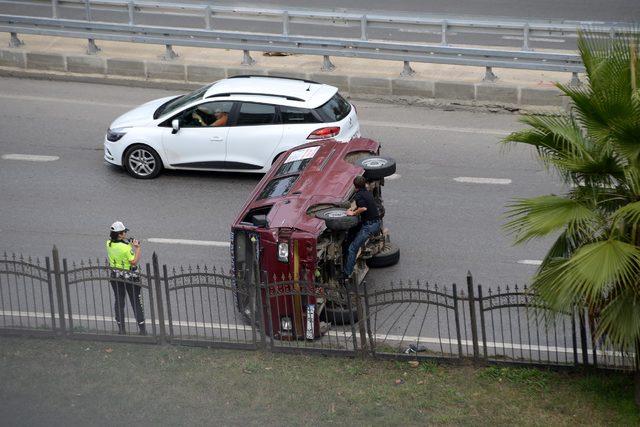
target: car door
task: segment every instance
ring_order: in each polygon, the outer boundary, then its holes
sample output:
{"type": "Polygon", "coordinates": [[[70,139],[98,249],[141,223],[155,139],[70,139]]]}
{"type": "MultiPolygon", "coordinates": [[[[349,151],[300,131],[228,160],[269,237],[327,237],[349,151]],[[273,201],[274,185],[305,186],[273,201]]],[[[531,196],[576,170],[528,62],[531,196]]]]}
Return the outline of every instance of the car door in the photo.
{"type": "Polygon", "coordinates": [[[233,106],[233,101],[218,101],[216,102],[206,102],[188,108],[164,123],[166,129],[162,139],[166,158],[171,166],[180,168],[201,169],[224,169],[227,147],[227,141],[229,130],[226,120],[233,106]],[[171,128],[171,122],[176,119],[180,122],[180,129],[176,132],[171,128]]]}
{"type": "Polygon", "coordinates": [[[279,144],[283,134],[283,127],[277,118],[275,105],[249,102],[242,102],[237,109],[235,124],[229,128],[226,160],[228,169],[243,170],[256,170],[261,169],[270,164],[274,150],[279,144]]]}

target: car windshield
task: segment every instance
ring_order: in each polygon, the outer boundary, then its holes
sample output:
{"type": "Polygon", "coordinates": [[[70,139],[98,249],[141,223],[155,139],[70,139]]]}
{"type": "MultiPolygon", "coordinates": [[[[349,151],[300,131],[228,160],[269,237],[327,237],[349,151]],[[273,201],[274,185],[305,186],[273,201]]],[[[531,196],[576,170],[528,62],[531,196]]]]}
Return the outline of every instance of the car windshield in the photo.
{"type": "Polygon", "coordinates": [[[293,175],[281,178],[277,178],[270,181],[259,195],[258,199],[266,199],[278,197],[286,195],[296,181],[300,175],[293,175]]]}
{"type": "Polygon", "coordinates": [[[204,93],[214,84],[210,84],[196,90],[188,94],[175,98],[164,104],[159,107],[154,114],[154,119],[159,117],[164,114],[169,114],[196,100],[201,99],[204,95],[204,93]]]}
{"type": "Polygon", "coordinates": [[[279,176],[297,173],[303,171],[313,158],[319,149],[319,146],[315,146],[293,151],[288,155],[284,163],[281,165],[275,175],[279,176]]]}

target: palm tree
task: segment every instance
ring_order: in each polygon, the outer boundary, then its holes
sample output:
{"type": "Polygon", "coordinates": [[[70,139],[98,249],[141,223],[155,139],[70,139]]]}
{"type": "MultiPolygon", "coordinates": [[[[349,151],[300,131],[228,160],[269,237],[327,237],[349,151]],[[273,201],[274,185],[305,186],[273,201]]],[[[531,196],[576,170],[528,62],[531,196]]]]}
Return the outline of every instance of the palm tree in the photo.
{"type": "Polygon", "coordinates": [[[549,235],[558,235],[532,280],[532,289],[542,302],[556,311],[570,311],[576,306],[586,306],[591,320],[594,324],[594,338],[605,341],[617,348],[634,350],[636,355],[636,403],[640,405],[640,301],[640,64],[638,58],[639,32],[632,30],[612,40],[586,31],[579,33],[578,47],[586,70],[587,83],[580,86],[555,85],[569,98],[571,109],[569,114],[556,116],[527,115],[521,121],[529,126],[525,130],[514,132],[503,140],[505,145],[522,144],[534,147],[540,161],[549,169],[556,172],[570,189],[566,193],[514,200],[508,206],[506,230],[514,234],[516,244],[549,235]]]}

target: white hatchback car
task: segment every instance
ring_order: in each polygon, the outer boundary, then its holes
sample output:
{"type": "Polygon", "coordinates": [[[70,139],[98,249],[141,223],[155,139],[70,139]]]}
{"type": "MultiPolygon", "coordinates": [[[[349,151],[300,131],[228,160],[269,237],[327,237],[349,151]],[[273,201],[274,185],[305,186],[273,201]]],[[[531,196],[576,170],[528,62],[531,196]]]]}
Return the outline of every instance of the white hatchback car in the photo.
{"type": "Polygon", "coordinates": [[[335,87],[311,81],[279,77],[251,76],[242,75],[221,80],[184,95],[158,99],[142,105],[116,119],[109,128],[104,143],[104,157],[107,162],[124,167],[134,178],[147,179],[154,178],[163,169],[180,169],[263,173],[269,170],[275,159],[283,152],[313,140],[331,138],[345,142],[361,135],[355,108],[340,95],[335,87]]]}

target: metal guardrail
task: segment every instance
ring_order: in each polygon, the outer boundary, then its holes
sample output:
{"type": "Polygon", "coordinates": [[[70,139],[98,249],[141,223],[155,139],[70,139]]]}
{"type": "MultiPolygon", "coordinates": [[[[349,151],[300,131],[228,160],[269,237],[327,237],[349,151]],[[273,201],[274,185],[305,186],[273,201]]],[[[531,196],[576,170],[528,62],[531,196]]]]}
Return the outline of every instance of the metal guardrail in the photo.
{"type": "Polygon", "coordinates": [[[317,10],[233,7],[204,4],[164,3],[140,0],[0,0],[0,6],[27,6],[29,11],[45,8],[51,17],[0,14],[0,31],[12,33],[12,46],[21,45],[16,34],[31,34],[89,39],[88,54],[97,52],[96,40],[136,42],[167,45],[167,59],[174,57],[173,45],[241,50],[245,52],[243,65],[252,65],[249,51],[281,52],[324,56],[323,71],[334,69],[330,56],[354,57],[404,62],[403,76],[413,74],[410,62],[436,63],[487,67],[486,79],[492,79],[491,67],[571,72],[575,75],[584,69],[578,54],[531,50],[531,41],[537,37],[576,38],[580,27],[612,37],[627,29],[624,24],[584,22],[466,19],[450,19],[437,17],[347,13],[317,10]],[[522,39],[521,49],[498,47],[503,38],[522,39]],[[440,40],[431,42],[390,39],[394,33],[411,35],[423,40],[430,38],[440,40]],[[349,36],[320,36],[300,31],[306,28],[320,29],[322,34],[331,34],[337,31],[348,32],[349,36]],[[483,43],[493,47],[469,47],[471,37],[483,37],[483,43]],[[171,26],[143,23],[149,18],[174,22],[171,26]],[[82,15],[84,19],[61,19],[64,11],[82,15]],[[460,46],[451,46],[452,37],[461,38],[460,46]],[[261,31],[250,31],[256,24],[263,27],[261,31]],[[172,26],[181,20],[186,26],[172,26]],[[195,25],[194,18],[201,20],[201,26],[195,25]],[[219,29],[226,26],[234,30],[219,29]]]}

